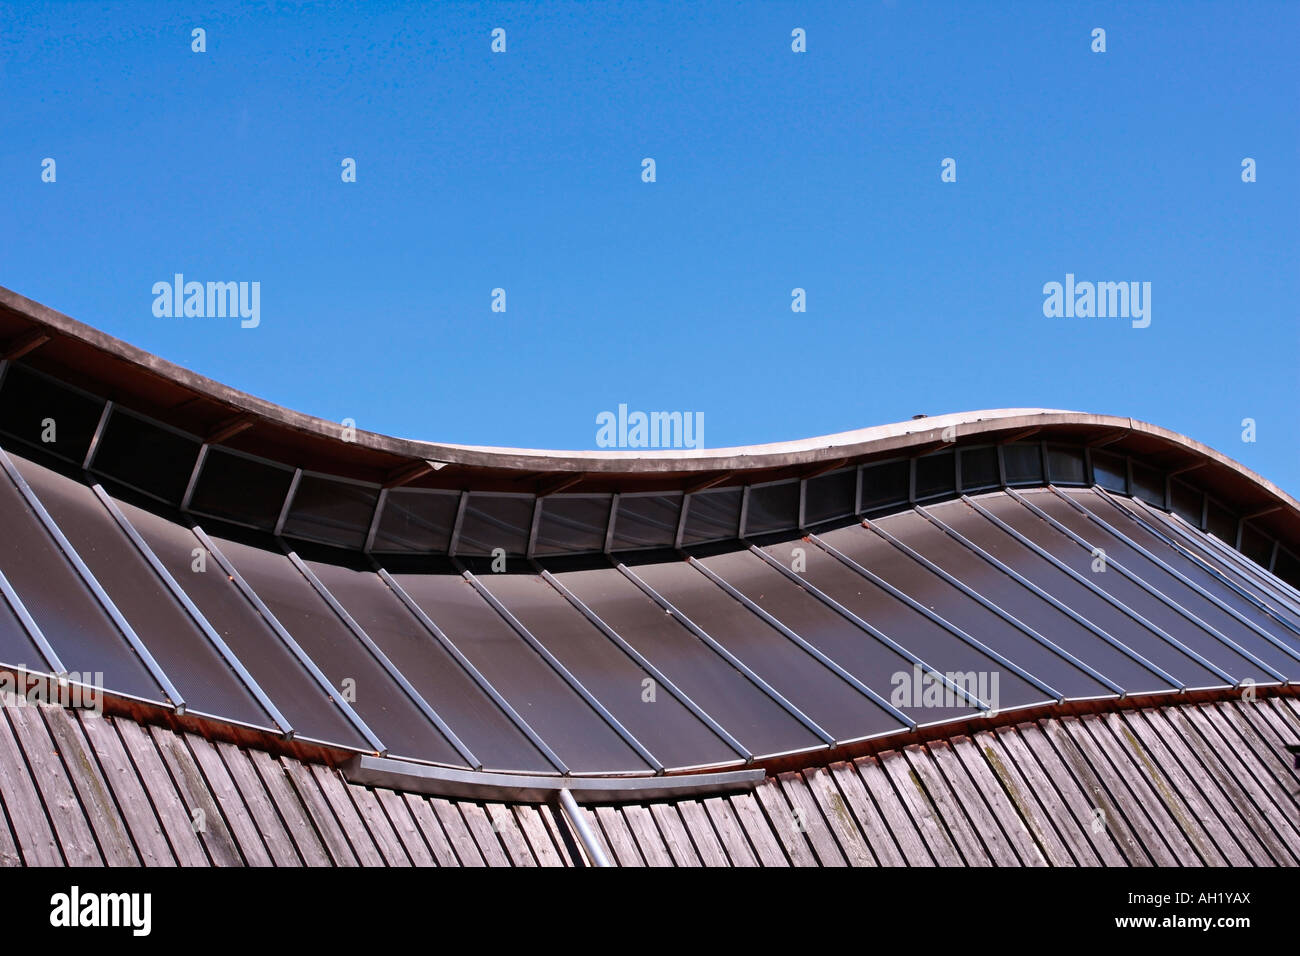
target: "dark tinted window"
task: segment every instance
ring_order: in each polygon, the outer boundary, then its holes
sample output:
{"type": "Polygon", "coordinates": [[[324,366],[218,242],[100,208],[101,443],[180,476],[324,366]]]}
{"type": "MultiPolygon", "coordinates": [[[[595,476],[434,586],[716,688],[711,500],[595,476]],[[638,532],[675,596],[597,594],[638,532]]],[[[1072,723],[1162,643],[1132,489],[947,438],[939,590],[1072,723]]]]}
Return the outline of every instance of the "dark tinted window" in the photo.
{"type": "Polygon", "coordinates": [[[1036,443],[1014,443],[1003,446],[1002,450],[1007,483],[1011,485],[1037,485],[1042,483],[1043,475],[1042,470],[1041,447],[1036,443]]]}
{"type": "Polygon", "coordinates": [[[752,535],[781,530],[789,530],[798,526],[800,484],[797,480],[774,484],[750,487],[743,534],[752,535]]]}
{"type": "Polygon", "coordinates": [[[1057,484],[1078,485],[1087,485],[1084,454],[1080,448],[1065,446],[1053,445],[1048,447],[1048,464],[1050,481],[1057,484]]]}
{"type": "Polygon", "coordinates": [[[79,464],[83,461],[102,412],[104,402],[72,390],[22,366],[11,364],[6,371],[0,393],[0,432],[34,445],[60,457],[79,464]],[[44,441],[44,437],[52,437],[54,441],[44,441]]]}
{"type": "Polygon", "coordinates": [[[857,468],[851,468],[812,478],[807,481],[805,496],[805,525],[814,525],[820,522],[850,516],[854,513],[857,477],[857,468]]]}
{"type": "Polygon", "coordinates": [[[742,489],[737,488],[718,491],[707,491],[691,496],[683,540],[685,544],[734,538],[738,534],[742,489]]]}
{"type": "Polygon", "coordinates": [[[1175,479],[1171,483],[1171,510],[1195,527],[1201,527],[1203,514],[1203,493],[1175,479]]]}
{"type": "Polygon", "coordinates": [[[274,529],[292,481],[293,470],[231,453],[218,448],[210,448],[203,464],[190,505],[192,511],[267,530],[274,529]]]}
{"type": "Polygon", "coordinates": [[[1208,503],[1208,513],[1207,530],[1216,537],[1225,542],[1236,547],[1237,517],[1211,499],[1208,503]]]}
{"type": "Polygon", "coordinates": [[[1161,508],[1165,507],[1165,476],[1160,471],[1135,461],[1131,462],[1133,482],[1132,495],[1161,508]]]}
{"type": "Polygon", "coordinates": [[[198,440],[164,428],[115,407],[109,418],[92,463],[92,470],[173,504],[181,503],[201,445],[198,440]]]}
{"type": "Polygon", "coordinates": [[[949,451],[916,459],[916,496],[918,500],[942,495],[947,496],[952,495],[955,489],[955,459],[953,451],[949,451]]]}
{"type": "Polygon", "coordinates": [[[1100,451],[1093,450],[1091,454],[1093,469],[1093,482],[1103,488],[1123,494],[1127,493],[1127,460],[1123,457],[1100,451]]]}
{"type": "Polygon", "coordinates": [[[960,452],[961,480],[962,489],[966,491],[981,490],[996,487],[1000,484],[998,465],[997,449],[993,447],[983,448],[965,449],[960,452]]]}
{"type": "Polygon", "coordinates": [[[525,554],[527,547],[535,500],[531,497],[470,493],[468,500],[456,549],[457,553],[488,555],[499,547],[511,554],[525,554]]]}
{"type": "Polygon", "coordinates": [[[535,549],[538,554],[566,552],[598,552],[603,551],[611,504],[611,495],[573,495],[549,497],[542,500],[542,512],[535,549]]]}
{"type": "Polygon", "coordinates": [[[359,548],[364,545],[379,492],[376,488],[304,474],[299,483],[283,530],[284,534],[351,548],[359,548]]]}
{"type": "Polygon", "coordinates": [[[862,513],[869,513],[878,509],[907,502],[909,498],[910,463],[907,459],[864,467],[862,474],[862,513]]]}
{"type": "Polygon", "coordinates": [[[682,495],[622,495],[619,500],[612,549],[616,551],[661,547],[669,547],[674,544],[682,503],[682,495]]]}
{"type": "Polygon", "coordinates": [[[373,547],[373,551],[445,552],[448,547],[460,497],[459,492],[428,491],[412,489],[394,489],[386,496],[373,547]]]}
{"type": "Polygon", "coordinates": [[[1243,528],[1241,547],[1242,552],[1258,564],[1267,567],[1272,554],[1273,546],[1273,540],[1248,523],[1243,528]]]}

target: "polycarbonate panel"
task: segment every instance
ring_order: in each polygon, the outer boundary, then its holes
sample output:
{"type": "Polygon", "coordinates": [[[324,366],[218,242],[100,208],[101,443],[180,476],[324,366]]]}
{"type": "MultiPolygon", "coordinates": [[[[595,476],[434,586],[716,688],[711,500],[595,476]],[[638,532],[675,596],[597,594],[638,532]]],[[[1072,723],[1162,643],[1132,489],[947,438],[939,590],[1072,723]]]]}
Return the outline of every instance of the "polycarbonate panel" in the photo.
{"type": "Polygon", "coordinates": [[[200,441],[161,427],[115,407],[109,418],[97,448],[92,464],[93,471],[176,505],[181,503],[200,448],[200,441]]]}
{"type": "Polygon", "coordinates": [[[267,530],[274,529],[292,482],[293,470],[238,455],[213,447],[208,450],[190,502],[190,509],[196,513],[208,515],[267,530]]]}
{"type": "Polygon", "coordinates": [[[911,463],[907,459],[864,467],[862,474],[862,497],[861,512],[869,513],[875,510],[905,503],[909,500],[911,463]]]}
{"type": "Polygon", "coordinates": [[[848,517],[854,515],[857,478],[857,468],[849,468],[808,479],[805,496],[805,526],[812,526],[825,521],[848,517]]]}
{"type": "Polygon", "coordinates": [[[309,560],[309,567],[381,650],[482,763],[486,769],[546,773],[554,771],[550,763],[438,641],[415,618],[377,573],[309,560]]]}
{"type": "Polygon", "coordinates": [[[354,549],[364,547],[379,492],[378,488],[303,474],[300,480],[283,529],[283,535],[354,549]]]}
{"type": "MultiPolygon", "coordinates": [[[[747,550],[704,558],[701,563],[877,693],[920,724],[969,716],[976,711],[965,703],[954,706],[926,706],[923,701],[911,699],[913,663],[832,609],[747,550]]],[[[806,549],[816,546],[802,543],[770,548],[769,552],[790,567],[798,556],[791,553],[796,546],[806,549]]],[[[904,635],[889,635],[905,645],[904,635]]]]}
{"type": "MultiPolygon", "coordinates": [[[[1032,500],[1038,507],[1123,566],[1196,617],[1285,674],[1292,670],[1297,662],[1170,573],[1170,565],[1194,581],[1196,568],[1156,538],[1147,534],[1093,492],[1076,492],[1071,495],[1156,557],[1161,564],[1152,561],[1055,496],[1035,495],[1032,500]]],[[[1117,574],[1106,589],[1131,606],[1151,607],[1142,613],[1198,652],[1236,677],[1249,677],[1257,681],[1275,680],[1258,666],[1176,613],[1143,596],[1137,585],[1117,574]]],[[[1281,637],[1284,632],[1266,615],[1260,614],[1225,588],[1219,596],[1230,606],[1241,604],[1239,610],[1266,630],[1281,637]]]]}
{"type": "Polygon", "coordinates": [[[0,387],[0,432],[80,465],[83,461],[102,413],[104,401],[83,394],[22,366],[10,363],[0,387]]]}
{"type": "MultiPolygon", "coordinates": [[[[1132,495],[1161,508],[1165,507],[1165,495],[1166,479],[1162,472],[1130,459],[1133,483],[1132,495]]],[[[1199,513],[1195,524],[1199,527],[1199,513]]]]}
{"type": "Polygon", "coordinates": [[[742,488],[735,488],[716,491],[704,491],[690,496],[683,543],[690,544],[732,539],[737,538],[742,497],[742,488]]]}
{"type": "Polygon", "coordinates": [[[1176,479],[1170,481],[1170,510],[1196,528],[1202,528],[1204,493],[1176,479]]]}
{"type": "MultiPolygon", "coordinates": [[[[974,510],[968,508],[944,512],[945,523],[1010,567],[1036,586],[1189,687],[1222,686],[1223,680],[1144,626],[1139,621],[1069,576],[974,510]]],[[[991,512],[1016,519],[1007,523],[1104,592],[1106,583],[1098,579],[1116,572],[1097,573],[1092,571],[1093,556],[1031,514],[1027,522],[1016,510],[1029,514],[1018,502],[1007,496],[983,498],[980,503],[991,512]]],[[[1141,614],[1147,602],[1134,610],[1141,614]]]]}
{"type": "Polygon", "coordinates": [[[184,699],[189,710],[263,727],[274,727],[274,723],[130,541],[90,487],[38,465],[16,458],[16,465],[83,560],[184,699]]]}
{"type": "Polygon", "coordinates": [[[1237,517],[1210,498],[1207,503],[1207,531],[1224,542],[1235,547],[1237,536],[1237,517]]]}
{"type": "Polygon", "coordinates": [[[951,496],[955,490],[955,457],[953,451],[949,451],[916,459],[916,496],[918,500],[939,496],[951,496]]]}
{"type": "Polygon", "coordinates": [[[899,721],[720,588],[704,574],[683,561],[637,567],[636,574],[822,728],[840,741],[903,729],[899,721]]]}
{"type": "MultiPolygon", "coordinates": [[[[1170,548],[1138,522],[1130,518],[1120,510],[1094,493],[1079,492],[1074,498],[1103,520],[1147,550],[1157,555],[1168,567],[1176,570],[1200,587],[1269,633],[1282,640],[1290,646],[1300,648],[1300,635],[1278,624],[1273,616],[1259,609],[1201,565],[1170,548]]],[[[1300,628],[1300,616],[1279,607],[1274,612],[1300,628]]],[[[1209,609],[1204,613],[1196,612],[1205,619],[1214,619],[1209,609]]],[[[1242,638],[1239,642],[1255,651],[1255,645],[1242,638]]],[[[1185,607],[1189,606],[1190,598],[1186,601],[1179,599],[1185,607]]],[[[1285,666],[1278,665],[1285,673],[1289,669],[1285,666]]],[[[1226,631],[1236,639],[1238,635],[1231,631],[1226,631]]],[[[1205,600],[1204,607],[1209,608],[1211,603],[1205,600]]],[[[1214,614],[1226,613],[1215,609],[1214,614]]],[[[1265,654],[1259,653],[1262,658],[1269,659],[1265,654]]],[[[1233,625],[1241,630],[1240,623],[1233,625]]]]}
{"type": "Polygon", "coordinates": [[[657,759],[670,769],[737,761],[737,754],[670,693],[658,687],[651,702],[644,697],[650,675],[602,633],[540,576],[521,574],[487,574],[479,577],[484,585],[657,759]]]}
{"type": "MultiPolygon", "coordinates": [[[[963,592],[873,532],[859,526],[826,533],[819,538],[946,620],[956,624],[969,634],[1069,698],[1084,698],[1112,694],[1111,689],[1010,624],[963,592]]],[[[883,527],[891,520],[887,518],[880,521],[883,527]]]]}
{"type": "Polygon", "coordinates": [[[1241,540],[1241,552],[1252,561],[1263,568],[1267,567],[1273,551],[1273,539],[1260,531],[1248,522],[1243,525],[1241,540]]]}
{"type": "Polygon", "coordinates": [[[535,554],[562,553],[598,553],[603,550],[611,508],[611,495],[558,495],[542,499],[542,511],[535,548],[535,554]]]}
{"type": "MultiPolygon", "coordinates": [[[[81,673],[83,682],[92,683],[94,674],[103,673],[103,688],[153,701],[164,701],[164,694],[106,612],[96,600],[7,476],[0,472],[0,514],[4,515],[4,528],[0,538],[0,568],[42,632],[67,669],[81,673]]],[[[30,662],[35,669],[46,670],[34,655],[30,662]]]]}
{"type": "Polygon", "coordinates": [[[214,536],[214,543],[336,689],[351,706],[392,755],[464,766],[466,762],[341,620],[287,556],[214,536]]]}
{"type": "Polygon", "coordinates": [[[411,489],[393,489],[386,497],[372,550],[378,552],[428,552],[445,553],[448,548],[461,493],[411,489]]]}
{"type": "Polygon", "coordinates": [[[616,551],[668,547],[674,544],[682,503],[682,495],[642,495],[632,494],[620,496],[615,522],[612,550],[616,551]]]}
{"type": "Polygon", "coordinates": [[[757,535],[779,531],[788,531],[798,527],[800,488],[800,481],[788,481],[775,484],[750,487],[743,535],[757,535]]]}
{"type": "Polygon", "coordinates": [[[1086,463],[1082,449],[1071,446],[1049,445],[1047,453],[1049,480],[1053,483],[1079,485],[1087,484],[1086,473],[1086,463]]]}
{"type": "Polygon", "coordinates": [[[639,756],[532,648],[528,646],[473,587],[458,575],[400,573],[393,577],[572,771],[583,772],[636,772],[650,769],[639,756]]]}
{"type": "MultiPolygon", "coordinates": [[[[1168,689],[1172,686],[1091,631],[1031,589],[1024,586],[914,511],[875,521],[880,528],[942,569],[1011,616],[1071,653],[1127,691],[1146,691],[1168,689]]],[[[946,522],[968,509],[963,502],[948,502],[926,508],[929,513],[946,522]]]]}
{"type": "Polygon", "coordinates": [[[118,500],[121,510],[212,626],[301,737],[369,751],[369,745],[289,651],[189,529],[133,505],[118,500]]]}
{"type": "Polygon", "coordinates": [[[1284,549],[1280,549],[1273,564],[1272,572],[1281,579],[1293,587],[1300,588],[1300,559],[1290,553],[1284,549]]]}
{"type": "Polygon", "coordinates": [[[1000,486],[998,451],[996,447],[984,447],[982,448],[964,449],[960,451],[961,488],[964,491],[977,491],[1000,486]]]}
{"type": "Polygon", "coordinates": [[[8,604],[4,598],[0,596],[0,665],[41,673],[50,672],[50,667],[12,608],[8,604]]]}
{"type": "Polygon", "coordinates": [[[1042,484],[1043,478],[1041,447],[1038,443],[1011,443],[1002,447],[1006,483],[1010,485],[1042,484]]]}
{"type": "MultiPolygon", "coordinates": [[[[941,626],[892,596],[814,545],[808,545],[805,557],[808,581],[942,673],[973,673],[991,695],[996,686],[998,701],[985,701],[999,710],[1048,701],[1047,695],[941,626]]],[[[779,560],[782,553],[789,551],[790,545],[776,545],[763,549],[779,560]]]]}
{"type": "Polygon", "coordinates": [[[1093,482],[1102,487],[1123,494],[1127,493],[1127,461],[1124,457],[1093,449],[1090,454],[1093,470],[1093,482]]]}
{"type": "Polygon", "coordinates": [[[457,553],[471,555],[489,555],[499,548],[509,554],[522,555],[526,553],[535,502],[532,496],[514,496],[471,493],[468,499],[456,548],[457,553]]]}
{"type": "Polygon", "coordinates": [[[602,568],[561,573],[555,576],[626,641],[655,665],[701,708],[756,755],[777,754],[820,746],[822,741],[766,695],[761,690],[662,609],[616,569],[602,568]]]}

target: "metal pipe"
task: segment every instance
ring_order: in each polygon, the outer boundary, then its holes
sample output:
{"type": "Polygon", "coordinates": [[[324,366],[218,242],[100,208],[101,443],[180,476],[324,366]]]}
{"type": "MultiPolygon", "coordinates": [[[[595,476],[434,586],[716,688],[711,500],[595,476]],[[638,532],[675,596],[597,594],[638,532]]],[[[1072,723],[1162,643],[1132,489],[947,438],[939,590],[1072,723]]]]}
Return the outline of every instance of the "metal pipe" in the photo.
{"type": "Polygon", "coordinates": [[[612,866],[603,848],[592,831],[571,793],[568,789],[560,789],[558,793],[559,804],[567,821],[581,843],[593,867],[608,867],[612,866]]]}

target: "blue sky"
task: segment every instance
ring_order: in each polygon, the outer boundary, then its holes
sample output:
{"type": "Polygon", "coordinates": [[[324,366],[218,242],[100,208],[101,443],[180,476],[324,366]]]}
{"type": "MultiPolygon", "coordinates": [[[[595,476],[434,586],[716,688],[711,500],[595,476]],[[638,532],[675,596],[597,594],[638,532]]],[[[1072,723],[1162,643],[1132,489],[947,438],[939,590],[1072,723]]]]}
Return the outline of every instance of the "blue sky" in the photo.
{"type": "Polygon", "coordinates": [[[597,414],[618,408],[703,412],[708,447],[793,439],[960,409],[1035,405],[1128,415],[1191,434],[1300,495],[1298,123],[1300,4],[919,4],[904,3],[427,5],[0,4],[0,283],[205,375],[289,407],[383,433],[438,441],[559,448],[595,448],[597,414]],[[236,319],[155,318],[151,287],[179,271],[189,279],[261,282],[261,326],[243,330],[236,319]],[[1042,286],[1069,273],[1081,280],[1151,282],[1151,327],[1135,330],[1127,320],[1044,318],[1042,286]],[[940,182],[943,158],[957,159],[957,183],[940,182]],[[341,182],[342,158],[357,159],[357,183],[341,182]],[[790,311],[792,288],[806,289],[807,313],[790,311]],[[1242,158],[1256,159],[1258,182],[1241,182],[1242,158]],[[207,53],[191,52],[192,28],[206,29],[207,53]],[[506,29],[507,53],[490,52],[494,27],[506,29]],[[807,53],[791,52],[793,28],[807,30],[807,53]],[[506,289],[507,312],[491,312],[491,290],[506,289]],[[642,158],[655,158],[657,182],[641,182],[642,158]],[[57,182],[41,182],[43,158],[57,160],[57,182]],[[1243,418],[1257,420],[1257,442],[1241,441],[1243,418]],[[1093,28],[1106,29],[1106,53],[1091,52],[1093,28]]]}

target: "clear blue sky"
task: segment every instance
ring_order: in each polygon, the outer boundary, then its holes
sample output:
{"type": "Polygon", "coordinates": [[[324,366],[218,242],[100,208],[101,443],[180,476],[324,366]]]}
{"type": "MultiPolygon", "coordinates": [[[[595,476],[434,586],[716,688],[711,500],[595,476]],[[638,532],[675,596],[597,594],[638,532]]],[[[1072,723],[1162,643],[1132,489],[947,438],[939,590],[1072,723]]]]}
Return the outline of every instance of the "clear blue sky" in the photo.
{"type": "Polygon", "coordinates": [[[322,7],[39,3],[0,4],[0,283],[212,378],[293,408],[383,433],[440,441],[561,448],[595,448],[597,413],[615,409],[703,411],[708,447],[799,438],[930,414],[987,407],[1042,406],[1131,415],[1199,438],[1300,495],[1300,272],[1299,4],[707,3],[322,7]],[[154,318],[151,286],[179,271],[192,279],[261,282],[261,327],[245,330],[235,320],[154,318]],[[1071,272],[1081,280],[1151,282],[1152,325],[1136,330],[1125,320],[1044,318],[1042,286],[1071,272]],[[808,313],[791,313],[792,288],[807,289],[808,313]],[[492,28],[507,29],[507,53],[490,52],[492,28]],[[191,28],[207,30],[207,53],[191,53],[191,28]],[[358,182],[341,182],[342,157],[357,159],[358,182]],[[41,183],[42,158],[57,159],[57,183],[41,183]],[[957,159],[957,183],[939,181],[943,158],[957,159]],[[790,51],[792,28],[806,29],[808,53],[790,51]],[[507,289],[507,313],[489,310],[494,287],[507,289]],[[1258,182],[1241,182],[1242,158],[1256,159],[1258,182]],[[641,182],[642,158],[656,159],[657,183],[641,182]],[[1092,28],[1106,29],[1106,53],[1090,51],[1092,28]],[[1245,417],[1257,420],[1258,442],[1240,440],[1245,417]]]}

